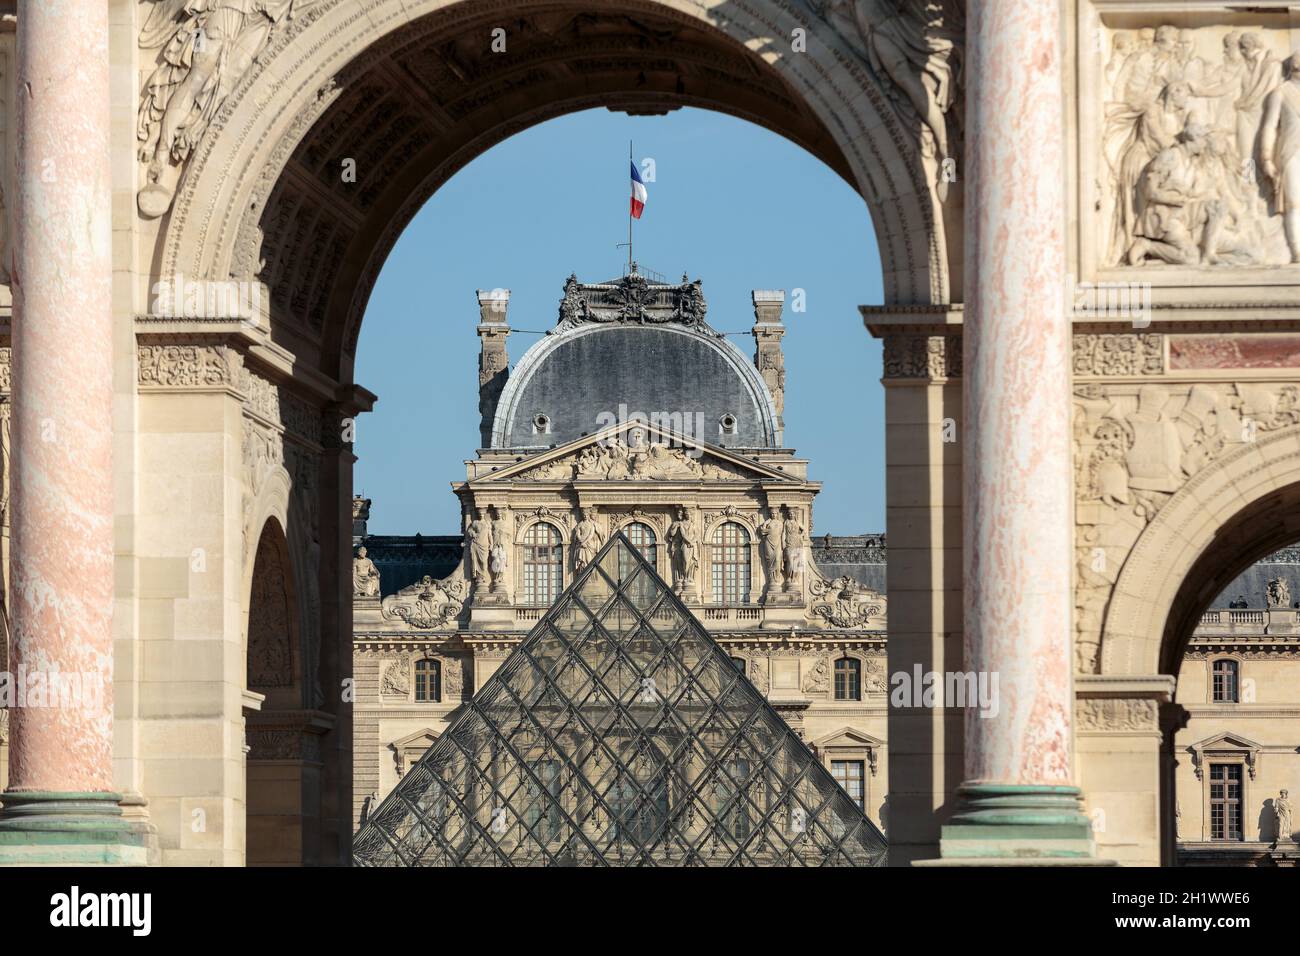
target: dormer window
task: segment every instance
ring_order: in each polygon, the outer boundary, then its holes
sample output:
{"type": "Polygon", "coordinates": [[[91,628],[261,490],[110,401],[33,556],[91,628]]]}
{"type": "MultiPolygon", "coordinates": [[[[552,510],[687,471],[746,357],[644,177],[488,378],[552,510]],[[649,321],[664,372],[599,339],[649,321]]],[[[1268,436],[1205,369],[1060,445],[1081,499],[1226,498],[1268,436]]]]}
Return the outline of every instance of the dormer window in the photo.
{"type": "Polygon", "coordinates": [[[551,430],[551,419],[545,414],[539,412],[532,417],[532,426],[533,434],[537,435],[542,434],[549,434],[551,430]]]}
{"type": "Polygon", "coordinates": [[[733,436],[737,433],[738,421],[735,415],[726,412],[719,420],[719,431],[721,435],[728,436],[733,436]]]}

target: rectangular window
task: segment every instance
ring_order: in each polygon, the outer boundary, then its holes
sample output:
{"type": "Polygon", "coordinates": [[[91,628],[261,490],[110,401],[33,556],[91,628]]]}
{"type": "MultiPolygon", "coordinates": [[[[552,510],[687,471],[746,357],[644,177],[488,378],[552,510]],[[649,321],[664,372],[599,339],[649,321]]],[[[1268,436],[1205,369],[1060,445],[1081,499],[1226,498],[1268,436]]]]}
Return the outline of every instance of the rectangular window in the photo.
{"type": "Polygon", "coordinates": [[[865,788],[864,765],[863,761],[833,760],[831,764],[832,774],[834,778],[853,800],[860,809],[864,809],[865,788]]]}
{"type": "Polygon", "coordinates": [[[1213,840],[1242,840],[1242,764],[1210,764],[1210,835],[1213,840]]]}
{"type": "Polygon", "coordinates": [[[1223,659],[1214,661],[1212,674],[1213,702],[1239,702],[1238,689],[1238,665],[1236,661],[1223,659]]]}

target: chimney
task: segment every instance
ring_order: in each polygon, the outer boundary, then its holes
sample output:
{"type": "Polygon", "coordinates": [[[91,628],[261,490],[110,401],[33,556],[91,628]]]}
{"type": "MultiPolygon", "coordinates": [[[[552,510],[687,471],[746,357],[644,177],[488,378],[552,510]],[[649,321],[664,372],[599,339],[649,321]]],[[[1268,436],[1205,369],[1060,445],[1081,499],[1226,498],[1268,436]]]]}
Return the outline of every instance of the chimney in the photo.
{"type": "Polygon", "coordinates": [[[372,500],[358,494],[353,497],[352,512],[353,521],[352,534],[352,542],[354,547],[362,543],[367,535],[367,528],[372,500]]]}
{"type": "Polygon", "coordinates": [[[753,334],[756,344],[755,365],[773,397],[777,415],[778,429],[784,430],[783,416],[785,379],[784,359],[781,342],[785,332],[781,317],[785,298],[785,290],[752,290],[755,320],[753,334]]]}
{"type": "Polygon", "coordinates": [[[477,296],[481,319],[476,329],[481,341],[479,364],[479,399],[481,448],[490,448],[497,403],[508,377],[507,339],[510,331],[507,321],[507,308],[510,296],[510,290],[497,288],[492,290],[477,290],[477,296]]]}

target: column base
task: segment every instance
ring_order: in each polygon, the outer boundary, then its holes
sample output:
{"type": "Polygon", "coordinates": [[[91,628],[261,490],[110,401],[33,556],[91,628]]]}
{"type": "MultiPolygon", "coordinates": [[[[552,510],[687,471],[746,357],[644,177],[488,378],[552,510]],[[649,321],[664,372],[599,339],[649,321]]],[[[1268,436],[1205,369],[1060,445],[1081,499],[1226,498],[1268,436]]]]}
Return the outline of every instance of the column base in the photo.
{"type": "Polygon", "coordinates": [[[1080,788],[1068,786],[990,784],[971,783],[959,786],[957,810],[941,830],[940,848],[941,860],[926,862],[930,865],[1113,865],[1111,861],[1099,861],[1089,819],[1083,812],[1080,788]]]}
{"type": "Polygon", "coordinates": [[[119,794],[99,792],[74,792],[16,791],[0,794],[0,866],[143,866],[158,861],[157,829],[145,821],[124,819],[119,794]]]}

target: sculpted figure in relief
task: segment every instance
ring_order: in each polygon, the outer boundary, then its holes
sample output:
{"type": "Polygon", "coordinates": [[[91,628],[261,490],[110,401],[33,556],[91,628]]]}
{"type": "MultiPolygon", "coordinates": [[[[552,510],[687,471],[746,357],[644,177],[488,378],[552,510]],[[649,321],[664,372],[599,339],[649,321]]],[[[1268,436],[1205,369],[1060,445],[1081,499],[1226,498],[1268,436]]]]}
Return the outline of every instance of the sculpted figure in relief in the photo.
{"type": "MultiPolygon", "coordinates": [[[[179,162],[187,159],[228,95],[267,44],[278,24],[315,0],[149,0],[153,4],[139,38],[139,47],[150,50],[164,44],[161,61],[148,79],[138,113],[137,137],[141,145],[141,160],[148,162],[149,183],[157,184],[169,156],[179,162]]],[[[149,207],[148,192],[142,190],[142,212],[160,214],[166,207],[149,207]]]]}
{"type": "Polygon", "coordinates": [[[1112,265],[1224,266],[1300,261],[1300,214],[1282,228],[1288,189],[1300,196],[1300,163],[1287,183],[1286,165],[1300,150],[1295,141],[1300,98],[1284,89],[1282,64],[1259,32],[1228,32],[1222,39],[1222,61],[1216,64],[1198,54],[1197,31],[1164,25],[1148,33],[1115,32],[1110,56],[1102,70],[1108,93],[1100,148],[1113,198],[1106,260],[1112,265]]]}
{"type": "MultiPolygon", "coordinates": [[[[959,122],[960,109],[953,109],[958,100],[965,25],[961,7],[953,0],[810,0],[810,6],[842,35],[860,45],[871,68],[904,121],[920,120],[922,155],[940,164],[960,153],[960,146],[952,144],[947,125],[950,114],[959,122]]],[[[936,185],[940,200],[946,198],[946,179],[940,176],[936,185]]]]}
{"type": "Polygon", "coordinates": [[[1260,148],[1263,169],[1273,188],[1275,209],[1283,215],[1285,233],[1293,263],[1300,263],[1300,52],[1285,60],[1287,80],[1266,97],[1262,123],[1260,148]]]}

